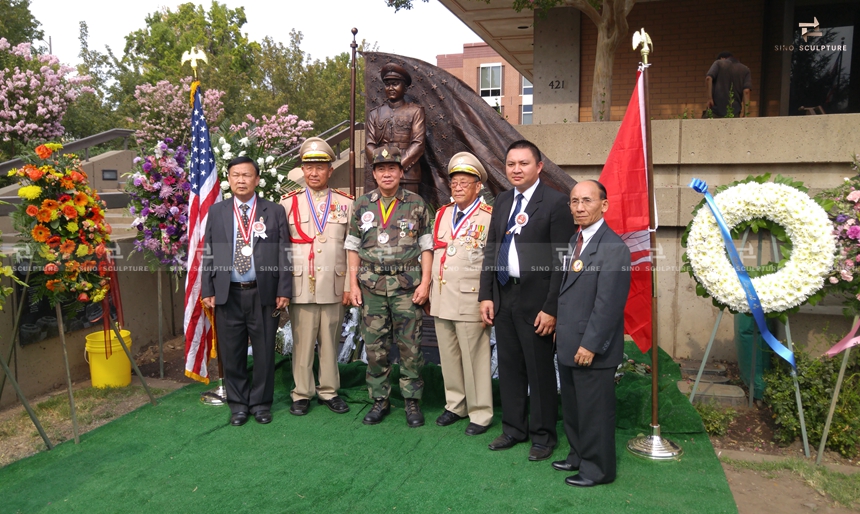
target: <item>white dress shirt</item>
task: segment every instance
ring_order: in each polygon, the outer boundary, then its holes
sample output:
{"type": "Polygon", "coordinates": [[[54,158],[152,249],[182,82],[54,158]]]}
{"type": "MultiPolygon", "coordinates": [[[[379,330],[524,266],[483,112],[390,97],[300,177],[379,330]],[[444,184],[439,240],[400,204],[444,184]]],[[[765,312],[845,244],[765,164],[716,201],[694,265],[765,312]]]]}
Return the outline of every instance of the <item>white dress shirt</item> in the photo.
{"type": "Polygon", "coordinates": [[[582,230],[583,244],[580,253],[580,258],[584,253],[585,249],[597,231],[602,225],[604,223],[604,219],[600,218],[597,222],[582,230]]]}
{"type": "MultiPolygon", "coordinates": [[[[516,245],[517,235],[514,235],[509,248],[508,261],[509,277],[520,278],[520,270],[516,245]]],[[[527,206],[531,198],[540,182],[539,178],[530,188],[523,192],[523,198],[519,213],[520,212],[525,212],[527,206]]],[[[517,203],[516,198],[520,192],[515,189],[514,192],[514,199],[507,219],[509,220],[511,215],[513,215],[517,203]]]]}

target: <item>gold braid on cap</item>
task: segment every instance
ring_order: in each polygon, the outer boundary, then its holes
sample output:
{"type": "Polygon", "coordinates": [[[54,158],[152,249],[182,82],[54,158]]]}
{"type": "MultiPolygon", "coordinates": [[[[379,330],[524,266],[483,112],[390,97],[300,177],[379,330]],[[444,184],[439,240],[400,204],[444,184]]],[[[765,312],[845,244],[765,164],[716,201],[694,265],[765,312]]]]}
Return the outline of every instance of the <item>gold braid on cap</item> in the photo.
{"type": "Polygon", "coordinates": [[[464,172],[472,174],[476,176],[480,179],[481,175],[478,169],[468,164],[462,163],[458,163],[449,171],[449,175],[458,172],[464,172]]]}
{"type": "Polygon", "coordinates": [[[312,150],[307,152],[302,155],[302,162],[329,162],[333,159],[325,152],[312,150]]]}

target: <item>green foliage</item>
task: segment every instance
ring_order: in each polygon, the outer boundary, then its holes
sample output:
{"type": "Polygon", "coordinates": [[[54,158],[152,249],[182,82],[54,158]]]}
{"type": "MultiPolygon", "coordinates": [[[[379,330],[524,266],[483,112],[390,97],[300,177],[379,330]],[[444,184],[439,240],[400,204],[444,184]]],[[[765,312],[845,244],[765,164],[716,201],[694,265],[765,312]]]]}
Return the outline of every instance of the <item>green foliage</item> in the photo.
{"type": "MultiPolygon", "coordinates": [[[[39,28],[41,23],[34,18],[30,10],[30,0],[0,0],[0,34],[0,38],[4,38],[13,46],[26,42],[36,42],[44,37],[43,31],[39,28]]],[[[4,67],[0,61],[0,68],[4,67]]]]}
{"type": "Polygon", "coordinates": [[[733,104],[735,96],[733,89],[733,84],[730,84],[728,104],[726,108],[726,113],[725,118],[734,118],[735,116],[733,104]]]}
{"type": "Polygon", "coordinates": [[[720,405],[714,400],[708,403],[700,402],[694,403],[694,407],[701,417],[705,428],[708,434],[714,436],[722,436],[726,434],[730,425],[738,415],[737,411],[729,407],[724,407],[720,405]]]}
{"type": "MultiPolygon", "coordinates": [[[[820,443],[843,355],[831,359],[826,357],[812,358],[806,351],[795,347],[795,356],[797,364],[797,375],[808,436],[810,444],[817,447],[820,443]]],[[[860,361],[855,350],[850,358],[829,432],[827,443],[827,448],[850,458],[858,454],[860,440],[860,361]]],[[[794,388],[790,366],[781,359],[774,357],[774,367],[764,375],[766,386],[763,400],[772,409],[777,427],[774,440],[781,444],[789,444],[801,435],[794,388]]]]}

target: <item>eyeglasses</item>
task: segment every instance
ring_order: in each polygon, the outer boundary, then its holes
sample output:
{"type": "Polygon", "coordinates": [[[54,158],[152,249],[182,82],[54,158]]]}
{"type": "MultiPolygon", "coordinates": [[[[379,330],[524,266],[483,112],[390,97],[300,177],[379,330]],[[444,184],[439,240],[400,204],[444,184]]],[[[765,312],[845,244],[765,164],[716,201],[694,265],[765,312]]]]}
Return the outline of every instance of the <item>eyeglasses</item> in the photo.
{"type": "Polygon", "coordinates": [[[455,189],[465,189],[477,183],[478,181],[477,180],[471,181],[467,181],[463,180],[465,181],[452,181],[450,185],[452,190],[455,189]]]}
{"type": "Polygon", "coordinates": [[[570,203],[571,206],[577,206],[581,203],[586,207],[588,207],[594,203],[596,202],[596,200],[589,198],[584,198],[582,199],[571,199],[569,203],[570,203]]]}

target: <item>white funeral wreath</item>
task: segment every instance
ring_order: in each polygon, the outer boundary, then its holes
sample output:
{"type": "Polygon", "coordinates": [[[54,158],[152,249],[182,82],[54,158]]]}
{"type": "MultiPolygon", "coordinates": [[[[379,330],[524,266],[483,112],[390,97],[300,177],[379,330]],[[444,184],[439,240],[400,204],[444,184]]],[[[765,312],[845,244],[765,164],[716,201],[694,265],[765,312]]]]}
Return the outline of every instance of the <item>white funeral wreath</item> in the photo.
{"type": "MultiPolygon", "coordinates": [[[[805,303],[808,298],[820,290],[833,264],[836,244],[832,225],[825,211],[804,192],[786,185],[769,182],[762,184],[752,182],[735,185],[717,194],[714,199],[724,218],[729,230],[742,222],[762,218],[766,218],[782,226],[792,243],[792,253],[786,265],[775,273],[751,278],[764,312],[783,312],[805,303]]],[[[748,313],[749,309],[743,289],[726,252],[721,232],[709,207],[702,206],[692,222],[687,241],[687,254],[695,277],[716,300],[736,312],[748,313]]]]}

